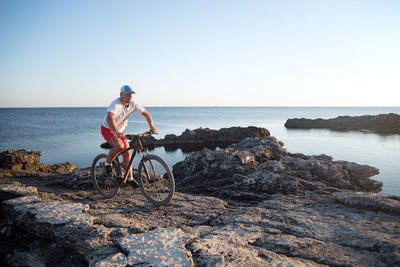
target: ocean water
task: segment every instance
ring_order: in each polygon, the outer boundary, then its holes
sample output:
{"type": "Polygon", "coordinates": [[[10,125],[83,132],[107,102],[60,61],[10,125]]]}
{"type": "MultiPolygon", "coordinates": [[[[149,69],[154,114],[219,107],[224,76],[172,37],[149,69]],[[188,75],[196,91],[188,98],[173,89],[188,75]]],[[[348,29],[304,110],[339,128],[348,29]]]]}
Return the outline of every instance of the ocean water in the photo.
{"type": "MultiPolygon", "coordinates": [[[[206,128],[217,129],[234,126],[254,126],[267,128],[271,134],[284,143],[287,150],[293,153],[302,153],[308,155],[325,154],[331,156],[336,160],[345,160],[373,166],[380,169],[380,174],[373,178],[384,183],[382,194],[400,195],[400,135],[380,135],[368,132],[342,132],[323,129],[285,129],[284,124],[288,118],[332,118],[344,115],[354,116],[365,115],[373,115],[392,112],[400,115],[400,107],[147,107],[152,116],[159,131],[157,138],[162,138],[167,134],[180,134],[186,129],[206,128]]],[[[99,130],[106,112],[105,108],[30,108],[0,109],[0,151],[11,149],[22,149],[38,151],[42,152],[41,162],[49,164],[60,163],[68,161],[79,167],[89,167],[97,154],[108,152],[98,146],[104,141],[99,130]]],[[[171,166],[185,158],[186,154],[179,149],[175,151],[166,151],[161,147],[151,152],[164,158],[171,166]]],[[[149,129],[143,116],[136,114],[130,119],[127,130],[128,133],[138,133],[149,129]]]]}

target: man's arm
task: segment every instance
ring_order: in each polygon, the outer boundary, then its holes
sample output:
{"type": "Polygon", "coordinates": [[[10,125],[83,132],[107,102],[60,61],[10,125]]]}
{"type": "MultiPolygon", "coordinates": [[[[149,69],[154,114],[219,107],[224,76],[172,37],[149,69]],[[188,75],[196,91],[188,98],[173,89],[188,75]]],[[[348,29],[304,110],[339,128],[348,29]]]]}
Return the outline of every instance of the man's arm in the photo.
{"type": "Polygon", "coordinates": [[[118,128],[115,122],[115,114],[111,112],[107,112],[107,116],[106,120],[108,125],[109,125],[110,129],[114,131],[115,133],[118,129],[118,128]]]}
{"type": "Polygon", "coordinates": [[[154,133],[157,133],[158,130],[157,129],[154,125],[154,123],[152,119],[152,117],[148,111],[147,110],[142,113],[142,114],[146,119],[147,122],[150,128],[150,131],[154,133]]]}

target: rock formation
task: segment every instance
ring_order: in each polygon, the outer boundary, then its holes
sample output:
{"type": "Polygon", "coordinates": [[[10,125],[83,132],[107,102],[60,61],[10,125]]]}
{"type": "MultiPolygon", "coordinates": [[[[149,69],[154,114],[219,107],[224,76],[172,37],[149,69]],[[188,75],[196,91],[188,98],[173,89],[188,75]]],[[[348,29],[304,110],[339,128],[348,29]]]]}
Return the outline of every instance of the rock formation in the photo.
{"type": "MultiPolygon", "coordinates": [[[[175,265],[184,266],[305,266],[398,266],[400,262],[400,231],[398,226],[400,222],[400,199],[376,194],[345,191],[320,193],[312,192],[302,195],[290,195],[276,194],[254,205],[230,205],[218,198],[177,193],[170,205],[156,209],[147,202],[137,189],[126,187],[112,200],[99,199],[92,191],[76,191],[72,196],[65,193],[51,194],[42,189],[35,193],[33,189],[20,190],[21,194],[26,191],[33,196],[23,196],[2,202],[4,213],[9,222],[1,224],[1,237],[9,245],[3,249],[6,263],[16,266],[45,265],[56,262],[58,266],[84,266],[84,261],[91,266],[171,266],[175,265]],[[10,249],[13,239],[3,235],[10,228],[24,229],[32,240],[25,237],[22,244],[10,249]],[[36,246],[35,236],[49,245],[36,246]]],[[[13,187],[28,187],[14,183],[13,187]]],[[[0,186],[2,193],[9,189],[0,186]]]]}
{"type": "Polygon", "coordinates": [[[285,124],[285,127],[290,128],[325,128],[343,131],[346,130],[367,130],[375,132],[382,134],[400,134],[400,114],[390,113],[388,114],[383,114],[372,116],[373,115],[359,116],[340,116],[336,118],[330,119],[314,119],[316,120],[302,118],[300,119],[288,119],[285,124]]]}
{"type": "Polygon", "coordinates": [[[283,148],[283,144],[273,137],[264,137],[262,138],[248,138],[238,144],[233,144],[227,148],[214,151],[207,149],[197,152],[193,152],[183,161],[175,165],[173,169],[175,176],[177,188],[183,192],[205,194],[225,198],[233,198],[243,201],[247,199],[256,201],[267,199],[269,194],[281,193],[286,194],[295,194],[307,191],[325,191],[334,192],[340,189],[374,192],[381,191],[382,183],[369,178],[379,173],[379,170],[373,167],[345,161],[335,161],[330,157],[325,155],[311,156],[289,153],[283,148]]]}
{"type": "Polygon", "coordinates": [[[40,163],[41,152],[37,151],[33,151],[29,152],[25,150],[8,150],[0,153],[0,172],[3,176],[6,175],[12,176],[13,175],[29,175],[43,173],[57,173],[64,174],[69,173],[75,170],[77,167],[68,162],[61,164],[47,165],[49,164],[40,163]]]}
{"type": "Polygon", "coordinates": [[[143,196],[139,190],[126,186],[112,199],[101,199],[90,186],[90,169],[79,169],[67,174],[33,175],[29,178],[8,176],[0,178],[0,194],[2,202],[0,217],[0,263],[15,266],[223,266],[400,266],[400,198],[373,193],[380,190],[382,184],[369,178],[379,172],[376,168],[345,161],[335,161],[327,155],[310,156],[289,153],[276,138],[267,136],[247,139],[223,149],[211,150],[207,148],[190,154],[184,161],[174,165],[177,191],[169,206],[154,208],[143,196]]]}

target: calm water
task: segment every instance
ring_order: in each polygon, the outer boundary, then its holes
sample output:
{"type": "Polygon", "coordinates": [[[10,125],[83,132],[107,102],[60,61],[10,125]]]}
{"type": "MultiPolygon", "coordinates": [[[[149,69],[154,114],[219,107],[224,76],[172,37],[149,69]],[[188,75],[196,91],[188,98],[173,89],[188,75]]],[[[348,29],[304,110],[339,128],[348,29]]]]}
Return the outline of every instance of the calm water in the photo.
{"type": "MultiPolygon", "coordinates": [[[[333,156],[335,160],[347,160],[380,168],[380,174],[373,178],[384,182],[383,193],[400,195],[399,161],[400,157],[400,135],[388,135],[384,136],[365,132],[340,132],[320,129],[304,130],[290,130],[285,128],[284,124],[288,118],[332,118],[343,115],[355,116],[360,115],[371,115],[394,112],[400,114],[400,107],[388,108],[377,108],[369,107],[365,108],[307,107],[158,107],[148,108],[159,130],[159,139],[170,133],[179,135],[186,129],[206,128],[217,129],[234,126],[255,126],[267,128],[273,136],[284,142],[287,150],[293,153],[301,153],[309,155],[322,154],[333,156]]],[[[0,109],[0,151],[10,149],[42,150],[42,162],[52,164],[68,161],[80,167],[89,167],[93,159],[98,153],[106,153],[99,146],[103,141],[100,131],[100,125],[105,115],[106,108],[20,108],[16,109],[0,109]]],[[[167,152],[162,148],[158,148],[153,152],[165,158],[171,166],[175,163],[184,159],[186,155],[180,150],[172,152],[167,152]]],[[[143,117],[137,114],[129,120],[128,133],[135,133],[147,130],[147,123],[143,117]]]]}

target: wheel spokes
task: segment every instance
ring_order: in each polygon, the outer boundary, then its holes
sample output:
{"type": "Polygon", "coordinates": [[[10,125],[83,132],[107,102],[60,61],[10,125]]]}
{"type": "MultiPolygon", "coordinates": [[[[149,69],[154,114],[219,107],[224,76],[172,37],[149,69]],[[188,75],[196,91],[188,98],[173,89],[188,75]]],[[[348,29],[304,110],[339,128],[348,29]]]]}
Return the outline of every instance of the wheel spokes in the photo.
{"type": "Polygon", "coordinates": [[[93,173],[92,173],[95,186],[95,187],[104,197],[109,198],[114,196],[119,190],[119,184],[116,173],[115,166],[113,166],[111,175],[107,175],[106,171],[104,167],[104,163],[106,158],[106,154],[102,157],[98,158],[98,159],[93,165],[93,173]]]}
{"type": "Polygon", "coordinates": [[[165,169],[158,161],[150,160],[146,160],[143,165],[142,182],[143,186],[147,193],[152,199],[156,201],[161,202],[166,199],[170,192],[169,186],[168,175],[165,169]],[[167,176],[167,179],[163,178],[167,176]]]}

